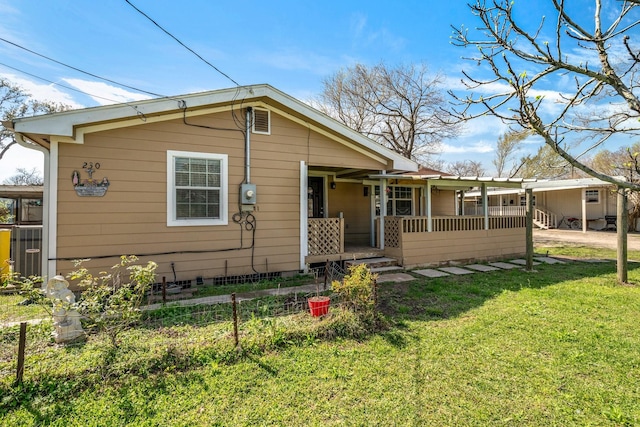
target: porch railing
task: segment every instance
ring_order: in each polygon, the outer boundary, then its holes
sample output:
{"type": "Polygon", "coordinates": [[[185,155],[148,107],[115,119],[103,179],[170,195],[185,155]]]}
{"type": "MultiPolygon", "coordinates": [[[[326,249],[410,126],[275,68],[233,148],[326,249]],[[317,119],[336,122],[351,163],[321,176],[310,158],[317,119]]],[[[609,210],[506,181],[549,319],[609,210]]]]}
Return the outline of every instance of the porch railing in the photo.
{"type": "MultiPolygon", "coordinates": [[[[489,216],[526,216],[526,206],[488,206],[488,212],[489,216]]],[[[465,215],[484,215],[483,207],[480,205],[471,206],[465,205],[465,215]]]]}
{"type": "Polygon", "coordinates": [[[344,253],[344,218],[308,218],[308,255],[327,255],[344,253]]]}
{"type": "Polygon", "coordinates": [[[557,228],[557,215],[553,212],[542,209],[535,208],[533,220],[539,227],[544,228],[557,228]]]}
{"type": "MultiPolygon", "coordinates": [[[[401,233],[424,233],[428,232],[428,217],[385,217],[385,247],[399,247],[401,233]]],[[[432,218],[432,232],[468,231],[481,230],[485,229],[484,216],[438,216],[432,218]]],[[[489,218],[489,230],[500,229],[522,228],[526,227],[526,217],[520,216],[493,216],[489,218]]]]}

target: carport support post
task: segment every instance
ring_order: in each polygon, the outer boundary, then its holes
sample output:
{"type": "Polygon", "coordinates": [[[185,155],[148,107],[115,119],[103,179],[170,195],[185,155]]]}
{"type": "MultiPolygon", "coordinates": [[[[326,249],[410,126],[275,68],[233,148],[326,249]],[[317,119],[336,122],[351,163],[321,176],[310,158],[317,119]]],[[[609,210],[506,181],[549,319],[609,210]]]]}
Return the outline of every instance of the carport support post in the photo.
{"type": "Polygon", "coordinates": [[[533,243],[533,197],[531,188],[525,189],[526,205],[526,271],[533,271],[533,254],[534,250],[533,243]]]}
{"type": "Polygon", "coordinates": [[[484,222],[484,230],[489,230],[489,224],[488,203],[487,187],[486,183],[482,183],[481,188],[481,193],[483,210],[484,222]]]}
{"type": "Polygon", "coordinates": [[[627,237],[628,225],[627,202],[627,196],[626,191],[623,187],[619,186],[617,190],[617,221],[616,225],[617,233],[617,278],[619,283],[626,283],[628,279],[627,272],[627,237]]]}

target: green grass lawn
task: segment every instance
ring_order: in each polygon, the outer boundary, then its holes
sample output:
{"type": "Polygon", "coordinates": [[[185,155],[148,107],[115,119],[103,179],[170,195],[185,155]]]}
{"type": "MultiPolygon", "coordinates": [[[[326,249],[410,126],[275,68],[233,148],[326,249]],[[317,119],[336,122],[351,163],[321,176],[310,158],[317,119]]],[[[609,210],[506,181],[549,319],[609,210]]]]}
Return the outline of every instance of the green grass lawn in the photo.
{"type": "Polygon", "coordinates": [[[25,305],[18,304],[25,300],[24,296],[17,294],[6,294],[4,295],[0,295],[0,325],[9,322],[16,322],[47,317],[50,314],[41,306],[33,304],[25,305]]]}
{"type": "MultiPolygon", "coordinates": [[[[380,284],[378,297],[388,325],[377,333],[356,339],[340,338],[341,314],[334,309],[330,318],[319,321],[303,314],[275,319],[253,318],[242,324],[244,352],[234,352],[227,324],[164,327],[156,329],[137,329],[127,332],[119,349],[110,349],[100,336],[93,336],[83,345],[58,347],[43,339],[49,331],[47,324],[30,327],[30,349],[23,387],[12,386],[14,365],[9,354],[0,353],[0,425],[108,426],[141,425],[147,426],[364,425],[441,426],[493,425],[525,426],[570,425],[625,426],[640,425],[640,329],[638,325],[640,305],[640,264],[630,264],[630,285],[616,284],[614,263],[594,264],[577,262],[560,265],[538,265],[534,274],[514,270],[435,279],[416,278],[413,282],[380,284]],[[327,332],[322,335],[312,333],[315,327],[327,332]]],[[[0,344],[16,339],[14,328],[0,332],[0,344]]]]}

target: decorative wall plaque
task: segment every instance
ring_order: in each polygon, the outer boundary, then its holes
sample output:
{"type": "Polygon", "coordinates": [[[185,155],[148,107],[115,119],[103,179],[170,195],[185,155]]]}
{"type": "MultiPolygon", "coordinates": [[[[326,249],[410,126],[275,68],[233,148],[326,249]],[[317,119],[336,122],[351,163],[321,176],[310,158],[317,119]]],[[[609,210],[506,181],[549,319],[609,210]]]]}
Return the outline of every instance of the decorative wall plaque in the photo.
{"type": "Polygon", "coordinates": [[[76,194],[83,197],[100,197],[105,195],[110,184],[106,176],[101,179],[103,180],[96,180],[92,178],[96,168],[97,169],[101,168],[99,163],[85,162],[83,165],[83,169],[85,169],[89,177],[88,179],[80,179],[80,171],[74,170],[72,174],[72,181],[76,194]]]}

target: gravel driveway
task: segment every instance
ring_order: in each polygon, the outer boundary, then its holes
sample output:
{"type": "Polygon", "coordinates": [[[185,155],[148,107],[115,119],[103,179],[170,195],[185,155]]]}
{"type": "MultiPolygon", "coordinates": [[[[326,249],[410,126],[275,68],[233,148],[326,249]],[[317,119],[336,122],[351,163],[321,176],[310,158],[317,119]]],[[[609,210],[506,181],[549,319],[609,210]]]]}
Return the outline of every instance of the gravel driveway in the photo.
{"type": "MultiPolygon", "coordinates": [[[[571,244],[616,249],[617,245],[617,233],[613,231],[588,231],[584,233],[581,231],[552,229],[548,230],[534,229],[533,236],[535,245],[548,246],[556,246],[564,244],[571,244]]],[[[635,232],[628,234],[627,246],[628,250],[640,250],[640,234],[635,232]]]]}

